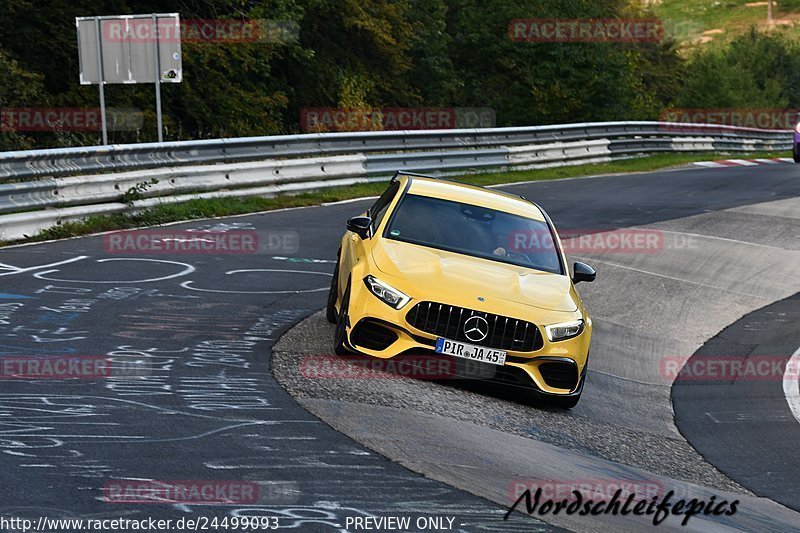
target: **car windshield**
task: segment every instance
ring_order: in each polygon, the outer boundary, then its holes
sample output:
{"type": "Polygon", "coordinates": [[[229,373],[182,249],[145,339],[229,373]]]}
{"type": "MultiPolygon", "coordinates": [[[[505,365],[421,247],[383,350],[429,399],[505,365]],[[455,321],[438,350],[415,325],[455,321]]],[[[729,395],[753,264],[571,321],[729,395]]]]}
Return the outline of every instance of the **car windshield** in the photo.
{"type": "Polygon", "coordinates": [[[484,207],[430,197],[408,194],[402,200],[384,234],[386,238],[443,250],[454,252],[557,274],[563,274],[561,262],[549,226],[544,222],[484,207]]]}

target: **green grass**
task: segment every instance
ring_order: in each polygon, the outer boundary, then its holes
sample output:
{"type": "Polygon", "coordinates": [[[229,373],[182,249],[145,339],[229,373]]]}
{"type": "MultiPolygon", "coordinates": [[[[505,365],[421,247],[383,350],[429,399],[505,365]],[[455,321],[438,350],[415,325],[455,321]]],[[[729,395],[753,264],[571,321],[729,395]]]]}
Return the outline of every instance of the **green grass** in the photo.
{"type": "MultiPolygon", "coordinates": [[[[767,22],[767,6],[746,6],[755,0],[663,0],[654,6],[654,13],[664,21],[667,29],[674,28],[677,40],[689,48],[723,45],[736,36],[746,32],[752,26],[765,30],[769,29],[767,22]],[[702,43],[698,40],[704,37],[711,38],[710,42],[702,43]],[[723,30],[723,33],[703,34],[714,30],[723,30]]],[[[789,38],[800,38],[800,0],[776,0],[775,17],[777,22],[770,31],[782,32],[789,38]]]]}
{"type": "MultiPolygon", "coordinates": [[[[386,188],[386,183],[371,183],[325,189],[294,195],[286,195],[267,198],[258,197],[234,198],[197,199],[182,203],[161,205],[140,212],[95,216],[79,222],[70,222],[44,230],[35,236],[15,243],[40,241],[73,237],[106,231],[152,226],[174,222],[244,214],[293,207],[309,206],[355,198],[379,195],[386,188]]],[[[484,186],[523,181],[539,181],[604,174],[645,172],[683,165],[690,162],[714,159],[716,154],[664,154],[600,164],[498,173],[470,174],[459,177],[460,181],[484,186]]],[[[786,157],[787,154],[761,153],[738,155],[734,157],[750,158],[786,157]]]]}

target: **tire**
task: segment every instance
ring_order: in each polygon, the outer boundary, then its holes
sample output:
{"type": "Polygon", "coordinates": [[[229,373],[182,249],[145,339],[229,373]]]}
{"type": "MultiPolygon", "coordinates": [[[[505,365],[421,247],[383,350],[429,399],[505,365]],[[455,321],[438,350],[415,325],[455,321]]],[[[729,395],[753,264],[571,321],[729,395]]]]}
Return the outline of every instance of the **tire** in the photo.
{"type": "Polygon", "coordinates": [[[337,255],[337,261],[328,296],[326,310],[326,318],[329,323],[336,324],[337,322],[338,314],[335,307],[338,296],[338,280],[339,270],[338,253],[337,255]]]}
{"type": "Polygon", "coordinates": [[[342,298],[340,309],[337,318],[336,327],[334,337],[334,351],[336,355],[346,355],[352,352],[347,348],[346,331],[346,327],[349,317],[348,308],[349,310],[350,286],[349,281],[347,288],[342,298]]]}

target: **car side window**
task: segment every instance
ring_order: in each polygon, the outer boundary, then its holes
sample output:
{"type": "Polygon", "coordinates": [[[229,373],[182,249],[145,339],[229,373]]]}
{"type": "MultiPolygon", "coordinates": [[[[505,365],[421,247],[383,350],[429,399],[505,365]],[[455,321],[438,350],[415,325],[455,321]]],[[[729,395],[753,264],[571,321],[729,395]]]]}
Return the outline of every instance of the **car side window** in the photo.
{"type": "Polygon", "coordinates": [[[399,189],[399,182],[393,181],[375,203],[370,210],[370,215],[372,218],[372,224],[373,232],[376,231],[387,211],[390,204],[396,195],[399,189]]]}

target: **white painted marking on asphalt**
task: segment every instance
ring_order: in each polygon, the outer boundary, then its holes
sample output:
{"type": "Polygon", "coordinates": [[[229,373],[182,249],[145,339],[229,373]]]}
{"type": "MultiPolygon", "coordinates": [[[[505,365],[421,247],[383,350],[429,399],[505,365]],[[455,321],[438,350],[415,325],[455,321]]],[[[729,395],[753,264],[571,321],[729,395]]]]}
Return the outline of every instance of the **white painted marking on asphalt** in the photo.
{"type": "Polygon", "coordinates": [[[711,168],[728,168],[736,166],[747,166],[774,165],[784,163],[793,163],[793,159],[789,158],[783,158],[765,159],[760,159],[747,160],[741,159],[735,159],[715,161],[697,162],[692,163],[696,166],[711,168]]]}
{"type": "Polygon", "coordinates": [[[590,257],[574,256],[579,259],[596,263],[604,264],[608,266],[624,269],[672,280],[689,284],[709,288],[733,294],[747,296],[759,300],[767,300],[763,295],[752,294],[736,291],[721,287],[691,280],[667,275],[656,272],[649,271],[598,259],[594,256],[590,257]]]}
{"type": "Polygon", "coordinates": [[[800,423],[800,379],[800,348],[792,355],[787,363],[783,378],[783,388],[786,399],[792,413],[796,420],[800,423]]]}
{"type": "Polygon", "coordinates": [[[565,181],[584,180],[602,178],[625,176],[638,176],[656,173],[670,173],[691,170],[691,167],[666,168],[654,171],[628,172],[620,172],[581,176],[552,179],[541,181],[533,180],[524,180],[515,182],[486,185],[485,187],[491,189],[502,189],[508,187],[523,185],[530,185],[536,183],[548,183],[565,181]]]}
{"type": "Polygon", "coordinates": [[[181,277],[190,274],[196,270],[194,266],[181,262],[155,259],[135,258],[110,258],[106,259],[95,260],[98,263],[103,263],[111,261],[134,261],[149,262],[171,264],[185,267],[183,270],[175,274],[150,279],[138,280],[105,281],[87,280],[73,280],[53,278],[46,277],[46,274],[60,271],[57,269],[49,270],[33,274],[38,279],[52,281],[72,283],[105,284],[115,284],[144,283],[161,281],[181,277]]]}
{"type": "MultiPolygon", "coordinates": [[[[667,389],[671,388],[672,384],[665,381],[646,381],[618,375],[597,369],[589,368],[588,372],[593,373],[600,374],[611,378],[623,380],[623,381],[645,385],[649,387],[663,387],[667,389]]],[[[618,326],[625,326],[624,324],[611,321],[611,320],[604,319],[603,321],[618,326]]]]}
{"type": "Polygon", "coordinates": [[[787,414],[775,413],[771,411],[756,410],[747,412],[730,411],[705,412],[705,414],[717,424],[736,424],[748,422],[752,423],[775,422],[785,422],[791,417],[787,414]]]}
{"type": "Polygon", "coordinates": [[[12,270],[8,272],[0,273],[0,276],[5,276],[18,274],[32,271],[50,267],[57,266],[80,261],[87,258],[89,256],[79,256],[63,261],[47,264],[24,268],[20,268],[14,267],[10,265],[3,265],[12,268],[12,270]]]}
{"type": "Polygon", "coordinates": [[[368,200],[375,200],[379,198],[378,196],[371,196],[367,197],[361,197],[343,200],[332,202],[328,202],[322,203],[319,205],[325,207],[329,206],[333,206],[346,204],[358,202],[368,200]]]}
{"type": "Polygon", "coordinates": [[[788,251],[788,249],[771,245],[767,245],[758,243],[710,235],[700,234],[688,232],[665,230],[653,228],[663,233],[669,233],[673,234],[717,240],[752,246],[775,249],[784,251],[788,251]]]}
{"type": "Polygon", "coordinates": [[[242,269],[240,270],[232,270],[225,273],[228,274],[244,273],[253,272],[275,272],[296,273],[318,275],[323,275],[327,276],[332,277],[332,273],[311,271],[292,270],[270,269],[242,269]]]}
{"type": "Polygon", "coordinates": [[[292,257],[278,256],[273,256],[271,259],[279,261],[284,261],[300,263],[314,263],[335,264],[336,260],[324,259],[297,258],[292,257]]]}

